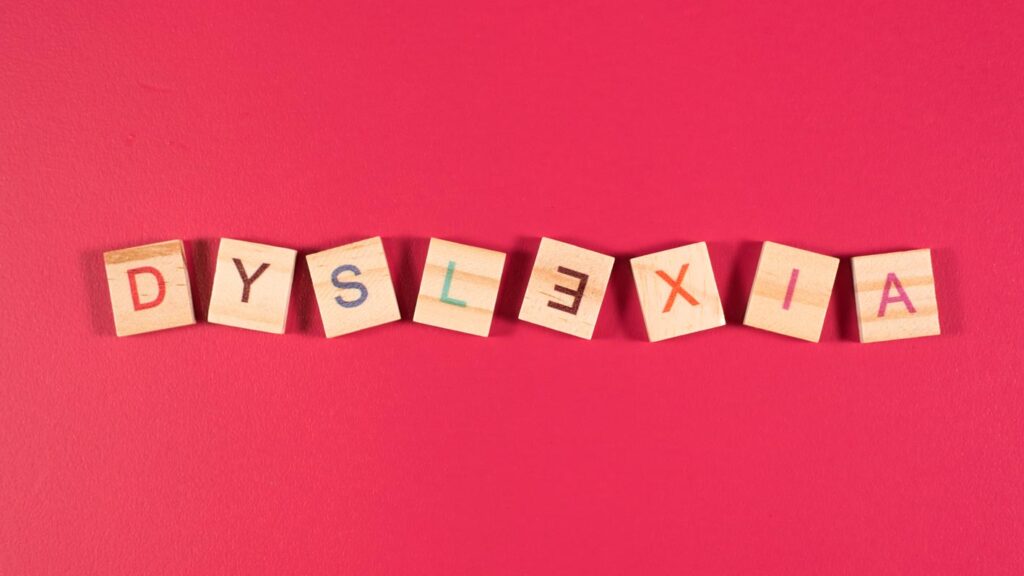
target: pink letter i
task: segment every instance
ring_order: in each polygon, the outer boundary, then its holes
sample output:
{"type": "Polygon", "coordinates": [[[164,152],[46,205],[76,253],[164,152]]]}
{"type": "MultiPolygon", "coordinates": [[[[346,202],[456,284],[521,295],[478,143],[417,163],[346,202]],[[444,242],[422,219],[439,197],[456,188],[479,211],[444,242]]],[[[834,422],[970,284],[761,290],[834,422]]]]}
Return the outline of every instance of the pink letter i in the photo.
{"type": "Polygon", "coordinates": [[[799,269],[794,268],[791,273],[791,277],[788,285],[787,290],[782,306],[783,310],[789,310],[794,295],[795,289],[799,274],[799,269]]]}

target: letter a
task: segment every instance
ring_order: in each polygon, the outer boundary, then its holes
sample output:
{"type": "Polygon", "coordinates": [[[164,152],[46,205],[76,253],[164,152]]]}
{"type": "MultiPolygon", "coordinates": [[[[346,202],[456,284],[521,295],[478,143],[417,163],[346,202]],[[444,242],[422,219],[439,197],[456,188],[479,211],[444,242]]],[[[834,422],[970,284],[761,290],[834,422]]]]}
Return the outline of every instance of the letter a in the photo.
{"type": "Polygon", "coordinates": [[[878,317],[884,317],[886,312],[887,305],[890,303],[903,302],[907,310],[912,314],[916,313],[916,310],[901,284],[895,273],[888,273],[878,313],[878,317]],[[894,286],[899,296],[890,296],[890,291],[894,286]]]}

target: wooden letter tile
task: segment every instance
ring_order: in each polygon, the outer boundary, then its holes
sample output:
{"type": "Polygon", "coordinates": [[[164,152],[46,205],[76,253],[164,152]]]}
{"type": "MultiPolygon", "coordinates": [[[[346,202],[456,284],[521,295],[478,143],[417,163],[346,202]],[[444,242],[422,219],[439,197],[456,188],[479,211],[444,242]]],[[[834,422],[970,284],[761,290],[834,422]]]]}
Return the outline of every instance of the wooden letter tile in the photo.
{"type": "Polygon", "coordinates": [[[182,240],[173,240],[138,247],[106,252],[104,259],[115,324],[115,330],[118,337],[195,324],[188,274],[186,267],[182,240]]]}
{"type": "Polygon", "coordinates": [[[853,257],[852,266],[860,341],[866,343],[935,335],[940,334],[940,328],[930,249],[921,249],[894,253],[853,257]]]}
{"type": "Polygon", "coordinates": [[[604,297],[614,261],[613,257],[547,238],[542,238],[518,319],[582,338],[591,340],[604,297]]]}
{"type": "Polygon", "coordinates": [[[706,244],[701,242],[631,259],[631,264],[649,340],[653,342],[712,328],[724,326],[725,320],[706,244]]]}
{"type": "Polygon", "coordinates": [[[312,282],[323,323],[326,337],[330,338],[399,320],[400,314],[391,277],[382,242],[379,236],[306,256],[312,282]]]}
{"type": "Polygon", "coordinates": [[[504,253],[432,238],[429,247],[413,320],[420,323],[486,337],[489,333],[505,261],[504,253]]]}
{"type": "Polygon", "coordinates": [[[278,334],[284,334],[296,256],[296,250],[224,238],[220,240],[208,319],[212,323],[278,334]]]}
{"type": "Polygon", "coordinates": [[[771,242],[764,242],[744,320],[745,325],[813,342],[819,342],[839,263],[836,258],[771,242]]]}

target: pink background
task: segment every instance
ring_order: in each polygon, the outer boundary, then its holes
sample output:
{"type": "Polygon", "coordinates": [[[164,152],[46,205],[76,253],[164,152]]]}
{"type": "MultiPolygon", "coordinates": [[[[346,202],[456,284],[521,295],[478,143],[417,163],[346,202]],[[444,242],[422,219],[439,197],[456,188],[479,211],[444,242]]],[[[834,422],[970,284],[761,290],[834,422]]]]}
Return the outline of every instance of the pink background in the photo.
{"type": "Polygon", "coordinates": [[[576,2],[352,3],[79,3],[8,0],[0,6],[0,307],[0,574],[993,574],[1024,573],[1024,395],[1021,388],[1022,186],[1024,182],[1024,4],[1019,2],[783,3],[576,2]],[[122,340],[114,336],[101,252],[178,237],[186,240],[199,319],[206,318],[218,237],[232,237],[292,247],[305,254],[376,234],[384,236],[404,321],[332,341],[324,338],[304,261],[300,260],[285,337],[205,324],[122,340]],[[857,344],[849,256],[919,247],[932,247],[943,336],[875,345],[857,344]],[[821,344],[814,345],[740,326],[761,242],[767,239],[843,257],[821,344]],[[730,325],[653,345],[646,343],[627,258],[706,239],[730,325]],[[476,338],[409,322],[430,235],[509,253],[491,338],[476,338]],[[614,255],[618,258],[593,342],[576,339],[515,320],[536,248],[542,234],[614,255]]]}

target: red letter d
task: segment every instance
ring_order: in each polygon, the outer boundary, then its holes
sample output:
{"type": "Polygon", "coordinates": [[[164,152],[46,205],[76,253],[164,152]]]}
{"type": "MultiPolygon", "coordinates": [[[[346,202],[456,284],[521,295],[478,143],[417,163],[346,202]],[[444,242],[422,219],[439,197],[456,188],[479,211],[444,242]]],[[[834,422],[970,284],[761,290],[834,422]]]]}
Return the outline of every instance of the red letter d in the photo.
{"type": "Polygon", "coordinates": [[[127,270],[130,286],[134,309],[138,311],[155,307],[159,305],[163,300],[165,296],[165,281],[161,273],[157,269],[147,266],[127,270]],[[155,298],[149,302],[140,302],[136,279],[137,274],[151,274],[155,278],[158,288],[158,292],[155,298]]]}

